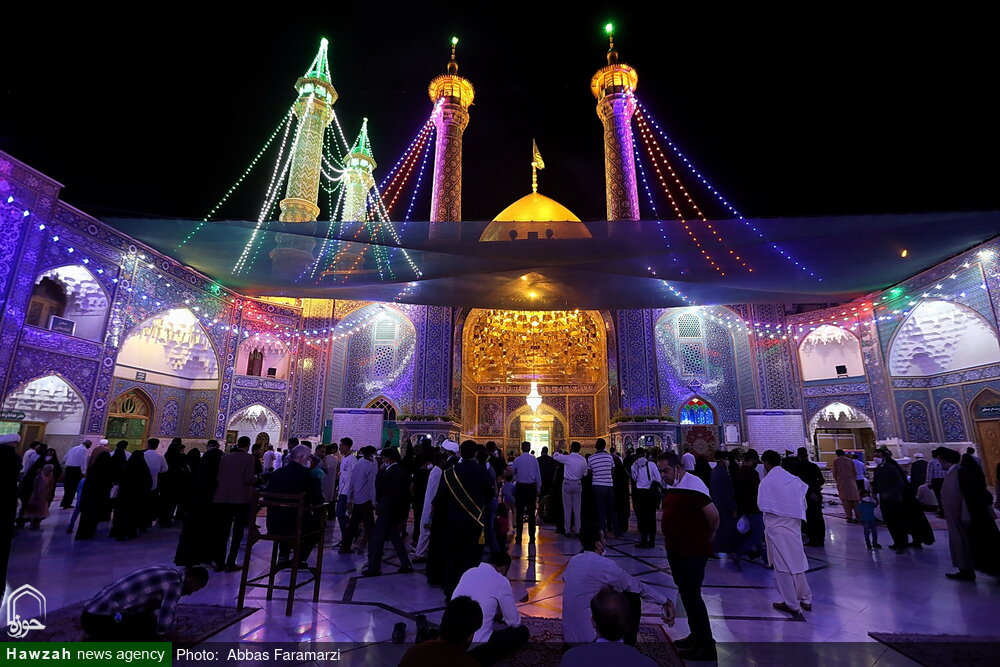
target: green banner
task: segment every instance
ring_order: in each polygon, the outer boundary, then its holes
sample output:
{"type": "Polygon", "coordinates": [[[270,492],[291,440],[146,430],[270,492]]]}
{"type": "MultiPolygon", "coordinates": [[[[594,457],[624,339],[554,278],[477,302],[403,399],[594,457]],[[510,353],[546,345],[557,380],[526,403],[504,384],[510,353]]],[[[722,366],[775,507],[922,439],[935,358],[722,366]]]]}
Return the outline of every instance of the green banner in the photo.
{"type": "Polygon", "coordinates": [[[5,665],[29,665],[34,666],[51,664],[88,666],[101,665],[127,665],[131,667],[171,666],[172,662],[172,648],[170,643],[162,642],[6,642],[0,648],[1,662],[5,665]]]}

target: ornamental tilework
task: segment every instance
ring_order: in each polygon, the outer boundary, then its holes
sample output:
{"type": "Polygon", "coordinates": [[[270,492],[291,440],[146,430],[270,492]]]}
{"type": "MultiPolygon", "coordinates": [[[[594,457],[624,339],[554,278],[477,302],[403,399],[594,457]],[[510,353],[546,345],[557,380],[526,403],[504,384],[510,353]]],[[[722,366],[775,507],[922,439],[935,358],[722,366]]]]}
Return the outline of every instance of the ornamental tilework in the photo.
{"type": "MultiPolygon", "coordinates": [[[[721,423],[741,422],[742,393],[734,353],[735,342],[732,332],[713,318],[687,308],[663,309],[656,324],[655,337],[656,341],[658,382],[661,392],[660,401],[675,416],[681,405],[696,394],[703,397],[715,406],[721,423]],[[704,364],[701,373],[689,374],[691,369],[683,357],[686,348],[695,344],[704,350],[704,364]],[[678,322],[679,318],[686,318],[687,333],[698,333],[697,339],[689,336],[678,341],[678,322]],[[698,317],[698,326],[692,321],[692,317],[698,317]]],[[[743,351],[748,357],[749,349],[748,343],[743,351]]]]}
{"type": "MultiPolygon", "coordinates": [[[[303,342],[300,346],[297,367],[297,376],[294,393],[295,399],[292,403],[292,413],[290,417],[292,429],[296,435],[317,435],[322,432],[323,426],[325,392],[328,378],[327,369],[331,344],[309,345],[303,342]]],[[[331,300],[305,299],[303,303],[303,328],[307,330],[321,330],[332,326],[335,303],[331,300]]]]}
{"type": "Polygon", "coordinates": [[[503,435],[504,413],[504,397],[500,396],[483,396],[478,398],[478,404],[479,422],[477,427],[476,434],[483,437],[503,435]]]}
{"type": "Polygon", "coordinates": [[[254,404],[260,404],[270,409],[280,416],[284,414],[285,410],[285,394],[281,392],[272,392],[260,390],[237,389],[232,392],[232,396],[229,409],[229,414],[232,415],[244,408],[254,404]]]}
{"type": "Polygon", "coordinates": [[[413,408],[415,412],[444,414],[450,409],[451,383],[451,356],[452,308],[437,306],[412,307],[412,311],[420,310],[420,317],[411,316],[417,329],[417,339],[413,393],[413,408]]]}
{"type": "MultiPolygon", "coordinates": [[[[414,323],[400,310],[391,307],[387,311],[395,326],[392,339],[376,340],[381,331],[372,326],[348,338],[344,398],[345,405],[335,407],[362,407],[379,396],[387,396],[403,413],[411,412],[414,377],[414,359],[417,337],[414,323]],[[388,358],[378,356],[379,347],[388,348],[390,353],[388,358]]],[[[344,322],[359,321],[370,315],[369,309],[378,306],[370,306],[353,312],[344,322]]]]}
{"type": "Polygon", "coordinates": [[[903,422],[905,426],[906,442],[923,443],[931,442],[933,439],[930,422],[926,406],[922,403],[915,401],[909,401],[903,405],[902,412],[903,422]]]}
{"type": "Polygon", "coordinates": [[[209,424],[208,421],[210,408],[208,403],[204,401],[198,401],[193,406],[191,410],[187,437],[198,438],[203,438],[207,436],[209,424]]]}
{"type": "Polygon", "coordinates": [[[13,362],[7,386],[12,389],[37,378],[52,374],[58,375],[67,380],[89,403],[97,373],[98,365],[96,361],[88,360],[39,349],[19,347],[13,357],[13,362]]]}
{"type": "Polygon", "coordinates": [[[946,399],[940,403],[938,408],[944,442],[965,442],[967,439],[962,406],[954,400],[950,399],[946,399]]]}
{"type": "Polygon", "coordinates": [[[648,310],[623,310],[615,312],[618,344],[618,365],[621,390],[622,407],[630,410],[635,414],[655,414],[659,412],[659,404],[657,388],[655,339],[653,321],[653,311],[648,310]]]}
{"type": "Polygon", "coordinates": [[[180,405],[176,399],[170,399],[165,402],[160,412],[160,416],[156,432],[158,436],[165,437],[176,437],[179,432],[178,428],[180,415],[180,405]]]}
{"type": "Polygon", "coordinates": [[[96,343],[53,331],[29,326],[25,326],[22,332],[21,341],[22,345],[45,349],[61,353],[92,359],[100,359],[102,347],[99,343],[96,343]]]}
{"type": "MultiPolygon", "coordinates": [[[[761,392],[761,407],[767,409],[783,409],[795,407],[795,392],[788,369],[792,367],[788,346],[780,338],[768,339],[758,336],[755,341],[757,360],[759,388],[761,392]]],[[[783,326],[785,320],[783,306],[779,304],[752,304],[750,310],[753,320],[759,323],[783,326]]]]}
{"type": "Polygon", "coordinates": [[[803,387],[803,395],[811,397],[814,396],[832,396],[841,394],[856,393],[869,393],[869,383],[838,383],[836,384],[831,384],[807,386],[803,387]]]}
{"type": "Polygon", "coordinates": [[[596,437],[594,405],[594,397],[588,396],[570,396],[569,401],[569,407],[567,417],[569,423],[570,437],[596,437]]]}

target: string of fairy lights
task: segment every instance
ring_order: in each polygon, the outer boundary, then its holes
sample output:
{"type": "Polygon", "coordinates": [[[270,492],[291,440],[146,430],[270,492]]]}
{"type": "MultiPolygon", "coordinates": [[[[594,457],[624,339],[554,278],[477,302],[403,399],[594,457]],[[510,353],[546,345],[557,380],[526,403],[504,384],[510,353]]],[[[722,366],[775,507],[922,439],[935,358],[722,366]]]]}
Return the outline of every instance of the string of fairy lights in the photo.
{"type": "Polygon", "coordinates": [[[695,166],[691,161],[670,138],[639,98],[633,95],[636,105],[636,117],[641,125],[650,126],[682,163],[691,175],[707,189],[725,209],[728,213],[738,219],[760,239],[787,261],[812,278],[822,282],[822,277],[794,257],[779,245],[769,240],[762,231],[749,220],[726,199],[695,166]]]}

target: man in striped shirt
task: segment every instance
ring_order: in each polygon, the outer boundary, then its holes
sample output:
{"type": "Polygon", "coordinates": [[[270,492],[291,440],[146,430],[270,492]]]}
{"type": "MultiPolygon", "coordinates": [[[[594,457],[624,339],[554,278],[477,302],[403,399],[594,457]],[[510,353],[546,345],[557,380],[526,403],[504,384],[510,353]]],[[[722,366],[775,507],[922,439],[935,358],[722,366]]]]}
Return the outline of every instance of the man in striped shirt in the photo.
{"type": "Polygon", "coordinates": [[[590,471],[592,482],[592,487],[598,518],[598,525],[601,530],[607,530],[609,518],[611,527],[617,539],[623,536],[615,508],[613,480],[614,460],[611,454],[606,451],[606,441],[600,437],[595,444],[596,452],[588,457],[588,467],[590,471]]]}
{"type": "Polygon", "coordinates": [[[106,586],[85,604],[81,617],[81,626],[91,640],[108,641],[150,641],[159,640],[172,629],[177,604],[181,596],[189,595],[205,587],[208,581],[208,571],[203,567],[192,567],[184,569],[160,566],[154,566],[138,570],[106,586]]]}

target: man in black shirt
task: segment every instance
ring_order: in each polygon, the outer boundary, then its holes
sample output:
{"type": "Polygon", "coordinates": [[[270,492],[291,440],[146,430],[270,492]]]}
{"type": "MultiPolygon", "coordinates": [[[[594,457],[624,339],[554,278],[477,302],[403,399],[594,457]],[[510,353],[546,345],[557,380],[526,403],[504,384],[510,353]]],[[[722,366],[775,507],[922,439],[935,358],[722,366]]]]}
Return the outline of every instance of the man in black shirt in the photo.
{"type": "Polygon", "coordinates": [[[822,512],[822,490],[825,480],[821,471],[817,465],[808,459],[808,450],[804,447],[800,447],[797,452],[798,458],[794,469],[790,471],[804,481],[809,487],[806,496],[807,504],[805,526],[805,531],[808,541],[806,546],[819,547],[824,546],[825,538],[825,522],[822,512]]]}

